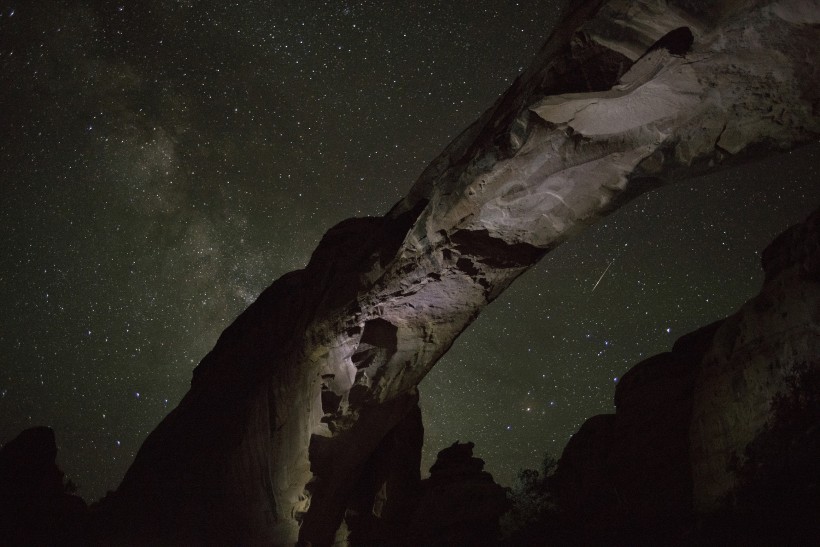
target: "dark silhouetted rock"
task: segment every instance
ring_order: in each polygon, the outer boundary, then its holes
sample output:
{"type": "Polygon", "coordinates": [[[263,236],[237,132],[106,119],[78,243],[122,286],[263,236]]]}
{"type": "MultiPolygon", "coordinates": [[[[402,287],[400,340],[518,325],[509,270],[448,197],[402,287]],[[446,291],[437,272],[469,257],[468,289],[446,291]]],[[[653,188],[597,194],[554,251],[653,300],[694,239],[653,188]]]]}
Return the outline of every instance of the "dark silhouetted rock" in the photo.
{"type": "Polygon", "coordinates": [[[658,541],[685,530],[692,522],[692,480],[689,456],[689,432],[692,410],[692,391],[696,368],[718,325],[714,324],[679,339],[672,351],[649,358],[630,369],[619,381],[615,395],[616,414],[596,416],[585,423],[565,447],[556,476],[559,505],[583,538],[593,541],[613,541],[638,535],[658,541]]]}
{"type": "Polygon", "coordinates": [[[411,518],[418,503],[422,490],[420,471],[424,431],[420,408],[416,407],[384,438],[365,466],[365,470],[361,475],[344,518],[349,535],[340,534],[339,540],[348,539],[352,545],[388,545],[397,543],[397,539],[406,537],[411,518]]]}
{"type": "MultiPolygon", "coordinates": [[[[709,512],[723,507],[737,489],[745,486],[741,470],[748,461],[747,449],[764,433],[783,424],[778,416],[778,403],[816,395],[802,384],[801,377],[812,378],[820,366],[820,210],[777,238],[762,254],[766,278],[760,293],[720,325],[695,377],[693,411],[690,433],[695,509],[699,512],[709,512]]],[[[783,436],[782,457],[786,458],[803,432],[795,429],[792,441],[783,436]]]]}
{"type": "Polygon", "coordinates": [[[565,447],[556,476],[556,488],[559,493],[558,504],[572,518],[572,522],[580,527],[586,526],[598,530],[611,530],[623,515],[619,513],[618,493],[613,482],[613,471],[609,458],[613,445],[613,434],[615,415],[598,415],[586,421],[565,447]]]}
{"type": "Polygon", "coordinates": [[[616,414],[590,418],[566,446],[555,476],[556,494],[566,525],[582,543],[715,545],[738,544],[748,545],[801,544],[819,536],[820,478],[820,210],[788,230],[769,245],[762,255],[766,281],[758,294],[731,316],[679,339],[671,351],[648,359],[632,368],[620,381],[615,393],[616,414]]]}
{"type": "Polygon", "coordinates": [[[88,544],[88,512],[85,501],[67,491],[71,488],[64,484],[64,475],[56,463],[57,448],[53,431],[46,427],[35,427],[24,431],[0,448],[0,544],[8,547],[17,546],[82,546],[88,544]]]}
{"type": "Polygon", "coordinates": [[[470,442],[462,444],[456,442],[451,446],[440,451],[430,471],[430,477],[422,481],[422,494],[405,536],[408,545],[450,546],[455,545],[494,545],[498,542],[500,516],[510,508],[505,489],[497,484],[489,473],[483,471],[484,461],[473,457],[474,444],[470,442]]]}

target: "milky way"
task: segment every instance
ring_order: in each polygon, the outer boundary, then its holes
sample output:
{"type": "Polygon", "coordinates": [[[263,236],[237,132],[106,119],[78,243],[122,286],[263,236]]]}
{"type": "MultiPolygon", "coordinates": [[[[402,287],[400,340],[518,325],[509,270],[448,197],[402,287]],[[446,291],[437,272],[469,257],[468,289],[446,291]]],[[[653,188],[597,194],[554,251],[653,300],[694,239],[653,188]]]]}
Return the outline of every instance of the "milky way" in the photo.
{"type": "MultiPolygon", "coordinates": [[[[115,487],[147,434],[185,394],[193,368],[237,314],[282,273],[303,267],[323,232],[345,217],[382,214],[405,193],[425,165],[509,85],[548,35],[560,14],[556,2],[424,2],[424,9],[405,4],[324,2],[66,2],[40,0],[0,4],[0,113],[5,133],[0,145],[3,238],[0,343],[0,443],[31,425],[50,425],[57,431],[61,464],[89,500],[115,487]]],[[[556,453],[586,417],[609,410],[617,378],[637,359],[667,349],[676,336],[731,312],[758,287],[757,252],[777,233],[820,203],[816,169],[818,145],[770,161],[662,190],[641,199],[548,256],[484,313],[421,385],[426,428],[425,466],[444,445],[469,438],[496,477],[509,484],[520,467],[536,466],[544,452],[556,453]],[[611,262],[611,267],[592,293],[596,280],[611,262]]]]}

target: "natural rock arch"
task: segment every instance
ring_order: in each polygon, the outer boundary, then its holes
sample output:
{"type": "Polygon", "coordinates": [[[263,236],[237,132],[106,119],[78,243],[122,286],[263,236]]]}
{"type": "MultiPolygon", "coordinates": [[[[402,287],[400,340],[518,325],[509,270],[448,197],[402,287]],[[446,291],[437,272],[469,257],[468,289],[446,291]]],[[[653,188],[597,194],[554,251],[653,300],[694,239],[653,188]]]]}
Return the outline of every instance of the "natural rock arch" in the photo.
{"type": "Polygon", "coordinates": [[[103,540],[118,544],[292,544],[299,539],[323,545],[331,542],[362,469],[384,438],[409,416],[416,416],[417,384],[483,308],[538,259],[578,231],[648,189],[765,152],[785,150],[816,138],[820,131],[820,81],[815,64],[820,6],[808,0],[703,2],[688,0],[589,0],[569,14],[524,73],[498,101],[430,164],[404,199],[382,218],[349,219],[328,230],[305,269],[282,276],[223,333],[216,345],[195,370],[190,391],[145,442],[120,487],[100,508],[103,540]]]}

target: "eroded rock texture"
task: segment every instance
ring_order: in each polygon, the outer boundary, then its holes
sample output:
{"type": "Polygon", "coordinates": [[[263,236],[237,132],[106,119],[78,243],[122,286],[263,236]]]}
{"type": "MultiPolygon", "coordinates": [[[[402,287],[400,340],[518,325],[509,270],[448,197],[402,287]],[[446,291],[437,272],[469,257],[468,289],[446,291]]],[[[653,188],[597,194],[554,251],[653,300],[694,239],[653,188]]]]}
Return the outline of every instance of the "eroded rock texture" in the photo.
{"type": "Polygon", "coordinates": [[[759,294],[730,317],[678,339],[671,352],[654,356],[633,367],[618,383],[615,398],[617,413],[589,419],[565,448],[555,478],[557,497],[568,526],[583,543],[719,545],[732,544],[809,544],[820,535],[817,508],[820,503],[820,210],[780,236],[762,253],[766,280],[759,294]]]}
{"type": "Polygon", "coordinates": [[[350,219],[327,232],[305,269],[282,276],[224,332],[212,352],[197,366],[188,395],[146,440],[117,493],[99,508],[103,544],[282,545],[302,540],[318,545],[331,543],[370,460],[393,430],[416,408],[416,385],[482,309],[540,257],[578,231],[645,190],[740,158],[786,149],[816,138],[820,130],[816,44],[819,37],[817,3],[806,0],[701,2],[688,0],[592,0],[579,3],[512,87],[424,171],[407,196],[382,218],[350,219]]]}

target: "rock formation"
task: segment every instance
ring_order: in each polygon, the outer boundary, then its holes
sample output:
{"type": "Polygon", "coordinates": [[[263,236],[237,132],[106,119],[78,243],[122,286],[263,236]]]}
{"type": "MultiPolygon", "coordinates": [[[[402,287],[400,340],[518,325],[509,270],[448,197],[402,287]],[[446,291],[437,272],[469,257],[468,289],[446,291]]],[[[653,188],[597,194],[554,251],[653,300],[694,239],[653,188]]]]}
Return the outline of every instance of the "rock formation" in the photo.
{"type": "Polygon", "coordinates": [[[759,294],[730,317],[678,339],[671,352],[654,356],[633,367],[620,381],[615,393],[616,414],[590,418],[566,446],[555,475],[556,495],[568,525],[584,543],[599,544],[806,544],[820,536],[817,508],[820,501],[820,210],[780,236],[762,253],[766,280],[759,294]]]}
{"type": "MultiPolygon", "coordinates": [[[[695,508],[699,511],[712,511],[742,484],[739,473],[748,462],[747,447],[767,428],[777,424],[774,413],[795,398],[799,406],[817,400],[818,393],[808,389],[808,378],[820,372],[820,211],[803,223],[782,234],[762,253],[766,278],[762,291],[737,313],[721,323],[695,375],[690,439],[695,508]]],[[[815,414],[815,426],[820,426],[820,414],[815,414]]]]}
{"type": "Polygon", "coordinates": [[[499,517],[510,508],[505,489],[495,483],[491,475],[483,470],[484,461],[473,456],[474,445],[470,442],[462,444],[456,442],[451,446],[440,451],[434,464],[430,469],[430,477],[422,482],[422,494],[407,528],[407,545],[449,546],[456,545],[496,545],[499,533],[499,517]]]}
{"type": "Polygon", "coordinates": [[[53,431],[46,427],[35,427],[24,431],[0,448],[0,543],[5,545],[36,546],[59,545],[67,547],[88,545],[88,510],[83,500],[78,496],[71,494],[71,482],[64,484],[64,475],[56,463],[57,448],[53,431]]]}
{"type": "MultiPolygon", "coordinates": [[[[382,462],[388,462],[378,457],[379,462],[373,462],[372,471],[359,481],[357,493],[345,517],[345,529],[337,537],[337,544],[366,545],[442,545],[496,545],[499,532],[499,519],[509,508],[506,490],[495,482],[490,474],[483,471],[484,461],[473,456],[473,443],[456,443],[440,451],[427,479],[421,480],[419,474],[422,436],[410,435],[418,438],[418,443],[396,447],[390,455],[404,461],[414,461],[416,465],[401,477],[384,477],[382,462]]],[[[388,469],[402,468],[391,464],[388,469]]]]}
{"type": "Polygon", "coordinates": [[[380,545],[397,543],[396,538],[406,538],[412,529],[411,520],[424,490],[420,474],[423,439],[423,431],[421,411],[417,406],[386,436],[365,466],[365,470],[358,480],[345,515],[345,527],[336,536],[342,546],[347,541],[354,545],[380,545]]]}
{"type": "MultiPolygon", "coordinates": [[[[228,328],[195,370],[189,393],[146,440],[117,492],[98,508],[101,545],[288,545],[299,540],[321,546],[332,542],[372,458],[400,440],[393,433],[417,408],[416,385],[478,313],[516,278],[552,248],[645,190],[741,159],[785,149],[816,139],[820,129],[816,49],[820,8],[812,1],[587,0],[578,4],[511,88],[429,165],[407,195],[382,218],[349,219],[326,233],[305,269],[282,276],[228,328]]],[[[704,454],[704,474],[713,459],[721,454],[704,454]]]]}

